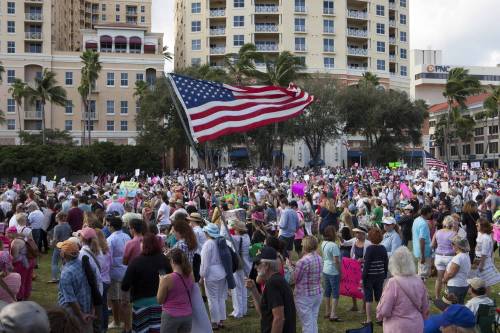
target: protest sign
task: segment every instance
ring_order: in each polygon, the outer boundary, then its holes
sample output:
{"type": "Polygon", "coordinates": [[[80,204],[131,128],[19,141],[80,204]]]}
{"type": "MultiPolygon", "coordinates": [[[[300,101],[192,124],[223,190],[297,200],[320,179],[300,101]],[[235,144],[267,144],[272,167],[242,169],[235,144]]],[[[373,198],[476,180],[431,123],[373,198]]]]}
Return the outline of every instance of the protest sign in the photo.
{"type": "Polygon", "coordinates": [[[140,173],[140,169],[135,169],[135,177],[139,177],[140,173]]]}
{"type": "Polygon", "coordinates": [[[425,192],[428,193],[432,194],[433,192],[433,182],[431,181],[426,181],[425,186],[425,192]]]}
{"type": "Polygon", "coordinates": [[[411,191],[405,183],[401,183],[400,185],[400,189],[402,193],[405,197],[409,199],[412,198],[412,193],[411,191]]]}
{"type": "Polygon", "coordinates": [[[462,163],[461,168],[463,170],[467,170],[468,168],[468,163],[462,163]]]}
{"type": "Polygon", "coordinates": [[[122,181],[120,185],[120,189],[118,195],[118,196],[122,198],[127,197],[134,197],[136,194],[139,187],[139,183],[131,181],[122,181]]]}
{"type": "Polygon", "coordinates": [[[361,264],[357,260],[349,258],[344,257],[342,260],[342,273],[340,285],[340,294],[343,296],[353,297],[359,299],[363,299],[363,294],[361,286],[361,277],[362,279],[361,264]]]}
{"type": "Polygon", "coordinates": [[[38,183],[38,177],[32,177],[31,181],[31,185],[35,185],[35,187],[38,183]]]}
{"type": "Polygon", "coordinates": [[[307,185],[304,183],[296,183],[292,185],[292,193],[298,196],[303,196],[305,192],[305,189],[307,185]]]}
{"type": "Polygon", "coordinates": [[[476,169],[480,168],[480,162],[471,162],[471,167],[472,169],[476,169]]]}
{"type": "Polygon", "coordinates": [[[41,184],[45,184],[46,180],[46,176],[41,176],[40,178],[40,182],[41,184]]]}
{"type": "Polygon", "coordinates": [[[114,176],[113,180],[113,184],[116,184],[118,179],[118,176],[114,176]]]}
{"type": "Polygon", "coordinates": [[[448,182],[441,182],[440,185],[441,187],[441,191],[445,193],[449,193],[449,186],[448,182]]]}

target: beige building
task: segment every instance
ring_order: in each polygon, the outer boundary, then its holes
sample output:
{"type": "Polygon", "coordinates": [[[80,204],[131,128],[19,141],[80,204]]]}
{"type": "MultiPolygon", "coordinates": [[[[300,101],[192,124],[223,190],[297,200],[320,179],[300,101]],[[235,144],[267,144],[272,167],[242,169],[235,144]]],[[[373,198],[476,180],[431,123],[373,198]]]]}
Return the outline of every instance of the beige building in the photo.
{"type": "MultiPolygon", "coordinates": [[[[244,43],[254,43],[258,51],[271,56],[287,50],[300,57],[310,73],[328,73],[348,83],[357,81],[364,71],[370,71],[377,74],[384,85],[409,92],[409,0],[355,0],[337,1],[299,0],[176,0],[176,26],[175,69],[207,63],[213,66],[223,66],[224,55],[237,52],[244,43]]],[[[257,65],[264,70],[263,64],[257,65]]]]}
{"type": "Polygon", "coordinates": [[[65,106],[45,105],[46,128],[68,130],[76,142],[82,142],[83,128],[88,121],[77,89],[80,83],[82,63],[80,57],[82,51],[90,48],[99,52],[102,69],[91,96],[91,123],[86,125],[92,130],[92,138],[97,141],[110,141],[122,144],[134,144],[137,133],[135,117],[139,108],[133,95],[136,80],[144,80],[153,85],[157,76],[163,74],[163,34],[151,32],[151,0],[139,1],[100,1],[95,3],[76,0],[54,0],[50,2],[38,0],[15,0],[4,2],[7,7],[0,7],[0,59],[5,69],[0,89],[0,107],[7,121],[0,126],[0,144],[19,144],[18,129],[36,132],[42,128],[41,104],[24,101],[18,115],[18,108],[8,91],[14,79],[18,78],[30,84],[46,68],[56,73],[56,81],[67,90],[67,102],[65,106]]]}

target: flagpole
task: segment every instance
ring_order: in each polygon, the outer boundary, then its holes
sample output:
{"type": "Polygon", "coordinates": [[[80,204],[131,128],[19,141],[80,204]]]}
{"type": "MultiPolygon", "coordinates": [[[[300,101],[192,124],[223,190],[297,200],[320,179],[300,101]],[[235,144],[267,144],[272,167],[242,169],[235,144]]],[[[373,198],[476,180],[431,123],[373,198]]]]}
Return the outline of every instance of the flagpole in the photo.
{"type": "MultiPolygon", "coordinates": [[[[171,80],[170,81],[170,77],[167,81],[168,83],[167,85],[172,101],[177,112],[186,135],[191,146],[195,152],[200,161],[200,154],[196,147],[195,143],[187,126],[183,117],[183,114],[176,98],[176,94],[174,92],[171,80]]],[[[221,219],[226,232],[233,247],[241,262],[243,258],[241,258],[237,250],[236,244],[233,238],[230,233],[221,207],[219,206],[221,213],[221,219]]],[[[203,174],[206,180],[207,186],[210,193],[214,194],[213,189],[212,191],[211,183],[207,176],[206,171],[206,165],[203,169],[203,174]]]]}

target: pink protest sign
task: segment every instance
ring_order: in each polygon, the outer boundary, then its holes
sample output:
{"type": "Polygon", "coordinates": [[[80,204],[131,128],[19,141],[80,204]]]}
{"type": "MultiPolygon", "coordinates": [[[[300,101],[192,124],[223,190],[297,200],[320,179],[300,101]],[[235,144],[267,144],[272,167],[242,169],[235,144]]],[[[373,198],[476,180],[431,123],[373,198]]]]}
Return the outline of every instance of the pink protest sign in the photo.
{"type": "Polygon", "coordinates": [[[412,197],[412,193],[411,191],[405,183],[400,183],[400,189],[402,193],[406,198],[411,199],[412,197]]]}
{"type": "Polygon", "coordinates": [[[347,296],[362,299],[363,295],[361,284],[362,274],[361,268],[361,264],[357,260],[343,257],[342,260],[342,275],[340,285],[340,295],[347,296]]]}
{"type": "Polygon", "coordinates": [[[296,183],[292,185],[292,193],[298,196],[303,196],[305,192],[306,184],[304,183],[296,183]]]}

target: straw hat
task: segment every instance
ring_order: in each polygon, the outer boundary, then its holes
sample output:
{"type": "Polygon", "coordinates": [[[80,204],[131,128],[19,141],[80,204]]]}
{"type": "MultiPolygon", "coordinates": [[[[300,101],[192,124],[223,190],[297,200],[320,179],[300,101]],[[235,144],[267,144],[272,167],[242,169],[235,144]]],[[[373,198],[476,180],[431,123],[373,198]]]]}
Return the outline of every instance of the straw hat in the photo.
{"type": "Polygon", "coordinates": [[[187,217],[186,220],[195,222],[199,223],[203,223],[203,219],[199,213],[195,212],[194,212],[190,214],[191,215],[187,217]]]}
{"type": "Polygon", "coordinates": [[[464,252],[469,252],[470,250],[470,248],[468,240],[464,238],[458,237],[460,236],[455,236],[452,240],[452,244],[464,252]]]}

